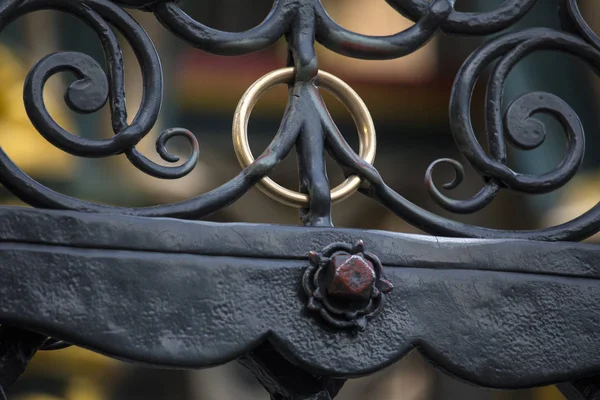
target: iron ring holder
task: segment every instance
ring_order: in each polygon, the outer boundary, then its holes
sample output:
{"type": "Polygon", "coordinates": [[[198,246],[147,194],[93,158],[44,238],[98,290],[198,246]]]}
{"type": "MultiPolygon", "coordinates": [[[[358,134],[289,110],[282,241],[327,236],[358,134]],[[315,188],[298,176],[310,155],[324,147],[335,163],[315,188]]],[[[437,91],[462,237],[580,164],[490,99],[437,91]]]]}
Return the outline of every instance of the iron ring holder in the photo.
{"type": "MultiPolygon", "coordinates": [[[[258,79],[254,84],[249,87],[240,100],[235,111],[232,130],[233,144],[237,158],[242,168],[246,168],[254,162],[254,157],[250,149],[247,131],[247,127],[251,111],[264,93],[270,88],[278,84],[292,84],[295,78],[294,67],[289,67],[273,71],[258,79]]],[[[369,164],[373,164],[376,153],[376,136],[374,124],[368,109],[362,100],[352,88],[340,79],[325,71],[319,70],[316,78],[319,86],[331,92],[349,111],[357,127],[359,135],[359,157],[369,164]]],[[[290,190],[276,183],[271,179],[265,176],[256,186],[265,194],[277,201],[290,206],[300,208],[309,207],[309,199],[306,194],[290,190]]],[[[331,200],[333,204],[342,202],[356,192],[361,183],[361,179],[355,175],[348,178],[338,186],[331,190],[331,200]]]]}
{"type": "MultiPolygon", "coordinates": [[[[513,26],[532,9],[537,0],[505,0],[497,9],[480,13],[456,11],[452,0],[386,0],[395,10],[416,22],[408,30],[387,36],[366,36],[342,28],[329,17],[319,0],[274,0],[272,10],[261,24],[245,32],[226,32],[209,28],[187,15],[174,0],[0,0],[0,29],[27,13],[51,9],[73,14],[95,31],[105,52],[106,66],[80,52],[56,52],[45,57],[27,74],[23,94],[26,112],[38,132],[57,148],[77,157],[100,158],[124,154],[135,168],[160,179],[176,179],[191,173],[199,157],[198,138],[185,128],[166,129],[156,140],[156,151],[167,164],[180,160],[166,149],[168,140],[179,135],[190,143],[190,157],[180,165],[158,165],[135,148],[156,123],[162,102],[163,82],[159,56],[147,33],[124,8],[130,7],[154,13],[167,30],[190,45],[213,54],[233,56],[262,50],[285,37],[289,51],[288,66],[259,78],[240,99],[231,129],[234,149],[243,171],[212,191],[176,203],[140,208],[105,206],[57,193],[28,175],[0,150],[0,184],[33,208],[0,206],[0,395],[14,383],[38,350],[53,350],[72,344],[121,360],[155,367],[206,368],[236,360],[251,370],[275,400],[331,400],[349,378],[367,375],[391,365],[415,348],[436,366],[463,380],[488,388],[518,389],[557,384],[569,400],[597,400],[600,395],[600,246],[578,242],[600,232],[600,204],[570,221],[548,228],[518,231],[485,228],[461,223],[421,208],[389,187],[373,165],[377,145],[373,121],[362,99],[342,80],[319,69],[315,43],[345,56],[375,60],[396,59],[415,52],[441,31],[451,35],[491,35],[513,26]],[[98,140],[71,134],[51,117],[44,102],[44,85],[56,72],[72,72],[76,79],[66,90],[66,104],[77,113],[94,113],[108,103],[114,136],[98,140]],[[331,218],[332,205],[350,197],[361,185],[361,192],[430,236],[335,228],[331,218]],[[200,220],[236,201],[255,186],[277,201],[300,209],[301,226],[204,222],[200,220]],[[276,84],[289,84],[288,108],[279,130],[266,150],[255,159],[248,145],[247,126],[251,112],[263,93],[276,84]],[[130,123],[125,109],[124,68],[119,37],[128,42],[140,64],[144,89],[140,108],[130,123]],[[360,147],[358,156],[345,141],[320,96],[319,87],[328,90],[348,108],[358,129],[360,147]],[[300,193],[285,189],[267,177],[295,146],[299,158],[300,193]],[[331,191],[323,154],[326,149],[348,178],[331,191]]],[[[585,22],[576,0],[559,0],[558,13],[564,29],[533,28],[497,35],[475,50],[457,73],[450,99],[450,127],[459,151],[485,184],[474,197],[460,201],[447,196],[433,183],[433,168],[443,163],[453,168],[457,177],[442,187],[451,190],[461,183],[465,170],[459,161],[445,158],[433,162],[426,173],[426,188],[440,206],[451,212],[470,213],[486,207],[503,189],[532,195],[561,189],[577,172],[584,157],[585,137],[580,119],[566,103],[551,93],[529,92],[503,108],[503,91],[507,76],[518,61],[537,50],[554,50],[575,55],[600,71],[600,39],[585,22]],[[536,116],[542,112],[559,120],[567,143],[564,160],[552,171],[539,175],[517,173],[507,165],[507,146],[529,151],[542,145],[546,134],[536,116]],[[487,88],[487,144],[480,144],[471,122],[470,109],[474,86],[484,70],[497,60],[487,88]]]]}

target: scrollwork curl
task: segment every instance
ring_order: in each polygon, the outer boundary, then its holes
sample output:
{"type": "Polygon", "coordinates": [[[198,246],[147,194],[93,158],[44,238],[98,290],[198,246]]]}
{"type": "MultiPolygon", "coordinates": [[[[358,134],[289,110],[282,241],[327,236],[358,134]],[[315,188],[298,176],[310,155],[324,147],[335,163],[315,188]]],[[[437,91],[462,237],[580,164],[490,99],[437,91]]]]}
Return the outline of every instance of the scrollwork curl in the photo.
{"type": "MultiPolygon", "coordinates": [[[[169,179],[176,179],[189,173],[194,168],[190,164],[198,158],[194,153],[198,148],[195,138],[189,139],[193,154],[183,166],[165,167],[154,163],[133,148],[142,138],[148,134],[156,122],[162,101],[162,73],[159,58],[151,41],[144,31],[129,14],[110,2],[93,0],[82,2],[59,0],[50,3],[38,0],[25,0],[5,10],[0,16],[0,29],[13,20],[31,12],[48,9],[66,12],[79,18],[95,31],[101,42],[109,67],[108,76],[93,57],[77,52],[62,52],[50,54],[36,64],[27,77],[24,88],[24,104],[29,117],[36,129],[52,144],[70,154],[82,157],[105,157],[125,152],[135,166],[154,176],[169,179]],[[109,99],[113,129],[115,134],[112,138],[99,140],[75,136],[62,128],[50,115],[45,107],[43,93],[46,81],[53,75],[64,71],[72,72],[78,79],[69,86],[65,95],[65,101],[70,108],[79,113],[90,113],[98,111],[109,99]],[[131,124],[127,124],[127,111],[125,105],[124,78],[122,53],[117,38],[109,23],[116,27],[130,43],[142,67],[144,93],[139,110],[131,124]]],[[[163,159],[171,162],[172,158],[162,157],[165,152],[159,153],[163,159]]]]}
{"type": "Polygon", "coordinates": [[[457,146],[474,168],[485,178],[494,178],[510,189],[530,193],[546,193],[560,188],[572,178],[582,162],[585,148],[585,138],[582,126],[576,113],[563,101],[554,95],[547,93],[537,92],[525,94],[510,104],[504,116],[499,112],[502,101],[504,84],[509,72],[519,60],[537,50],[556,50],[570,53],[585,60],[595,69],[600,67],[600,52],[577,37],[545,28],[536,28],[517,33],[505,35],[484,45],[467,60],[457,75],[450,102],[450,124],[457,146]],[[567,143],[566,157],[554,170],[538,176],[518,173],[509,168],[505,163],[506,155],[505,135],[512,144],[522,149],[532,149],[541,145],[545,137],[545,131],[542,124],[531,117],[540,112],[546,113],[557,119],[564,129],[567,143]],[[487,93],[487,115],[489,142],[489,147],[494,152],[493,157],[488,156],[478,142],[470,120],[470,105],[472,92],[479,75],[489,63],[499,57],[503,57],[493,71],[487,93]]]}
{"type": "Polygon", "coordinates": [[[188,130],[183,128],[171,128],[161,132],[156,141],[156,150],[160,157],[167,162],[174,163],[180,161],[179,157],[170,153],[167,148],[167,144],[170,139],[177,137],[181,137],[186,139],[191,148],[190,154],[186,161],[181,165],[176,167],[158,165],[144,156],[136,148],[128,149],[125,153],[130,162],[136,167],[147,174],[157,178],[166,179],[177,179],[190,173],[197,165],[199,158],[199,144],[194,134],[188,130]]]}
{"type": "MultiPolygon", "coordinates": [[[[426,184],[435,201],[450,211],[464,213],[476,211],[488,204],[503,187],[527,193],[546,193],[560,188],[575,175],[583,158],[585,138],[581,124],[575,112],[563,101],[553,94],[536,92],[525,94],[511,103],[503,115],[501,109],[504,83],[509,72],[517,62],[527,55],[538,50],[558,50],[580,57],[597,70],[600,65],[600,51],[578,37],[546,28],[534,28],[516,33],[506,34],[483,45],[464,63],[456,78],[450,103],[450,123],[458,148],[485,181],[486,186],[472,198],[467,200],[455,200],[445,197],[432,183],[433,170],[439,164],[449,164],[456,173],[455,179],[444,186],[449,189],[456,187],[461,181],[464,173],[462,165],[457,160],[443,159],[433,162],[426,174],[426,184]],[[547,113],[556,118],[564,128],[567,145],[566,156],[554,170],[540,175],[518,174],[506,165],[506,137],[511,144],[523,149],[533,149],[542,144],[545,134],[542,124],[533,117],[540,112],[547,113]],[[498,58],[502,58],[493,71],[488,88],[487,99],[488,144],[490,155],[486,153],[477,140],[470,119],[470,104],[474,86],[481,73],[490,63],[498,58]]],[[[349,148],[333,123],[326,122],[324,129],[327,133],[327,149],[334,159],[347,171],[363,177],[371,185],[362,192],[377,200],[408,222],[430,234],[449,236],[486,238],[517,238],[539,240],[580,240],[600,231],[600,203],[584,214],[564,224],[544,229],[527,231],[497,230],[467,225],[438,216],[413,204],[386,185],[376,169],[360,161],[349,148]]]]}
{"type": "MultiPolygon", "coordinates": [[[[24,0],[9,13],[0,14],[0,29],[4,28],[8,23],[28,13],[48,9],[66,12],[79,18],[95,31],[100,39],[106,57],[109,62],[109,75],[107,80],[99,79],[98,74],[99,66],[86,65],[87,71],[68,61],[57,53],[48,57],[35,67],[28,77],[25,90],[25,102],[29,103],[28,112],[34,111],[34,117],[41,126],[41,133],[54,145],[71,154],[84,157],[103,157],[118,154],[136,145],[155,125],[160,108],[162,96],[162,73],[159,58],[150,39],[145,32],[130,15],[110,1],[96,0],[89,0],[85,2],[77,2],[66,0],[58,0],[50,2],[42,0],[24,0]],[[95,98],[99,89],[108,81],[111,104],[111,112],[113,120],[113,127],[123,126],[123,130],[116,130],[115,136],[108,139],[94,140],[78,137],[65,131],[49,119],[43,103],[39,102],[45,82],[52,74],[69,69],[83,74],[90,73],[96,78],[93,85],[83,86],[90,98],[95,98]],[[144,94],[139,110],[131,124],[126,124],[126,117],[122,55],[116,36],[109,23],[119,30],[132,47],[141,65],[144,94]]],[[[76,61],[89,62],[89,58],[74,55],[76,61]]]]}
{"type": "Polygon", "coordinates": [[[426,175],[427,188],[436,202],[446,209],[455,212],[474,212],[486,206],[499,191],[501,187],[528,193],[545,193],[556,190],[568,182],[576,173],[583,160],[585,145],[583,128],[576,113],[563,101],[553,94],[541,92],[528,93],[514,100],[502,116],[501,109],[504,86],[507,76],[517,62],[536,50],[550,49],[568,52],[583,58],[595,68],[600,65],[599,53],[576,37],[547,29],[536,29],[508,35],[487,44],[474,53],[466,62],[457,75],[451,99],[450,116],[452,131],[458,146],[469,162],[485,178],[486,186],[472,199],[460,201],[447,198],[434,185],[431,178],[432,165],[426,175]],[[567,143],[566,156],[554,170],[538,176],[518,173],[506,166],[506,149],[505,138],[514,146],[523,150],[531,150],[541,146],[546,136],[544,125],[534,117],[538,113],[546,113],[557,119],[564,129],[567,143]],[[470,98],[478,76],[489,63],[501,56],[489,80],[486,103],[488,147],[491,154],[487,155],[477,140],[470,121],[470,98]]]}
{"type": "Polygon", "coordinates": [[[430,195],[438,205],[449,211],[460,214],[471,214],[484,208],[492,202],[500,191],[501,186],[496,180],[491,180],[475,195],[469,199],[465,200],[458,200],[447,197],[435,186],[433,178],[434,170],[440,165],[448,165],[455,171],[455,177],[451,182],[445,183],[442,187],[447,190],[455,189],[461,184],[464,179],[464,167],[459,161],[452,159],[445,158],[434,161],[428,168],[425,175],[425,185],[430,195]]]}

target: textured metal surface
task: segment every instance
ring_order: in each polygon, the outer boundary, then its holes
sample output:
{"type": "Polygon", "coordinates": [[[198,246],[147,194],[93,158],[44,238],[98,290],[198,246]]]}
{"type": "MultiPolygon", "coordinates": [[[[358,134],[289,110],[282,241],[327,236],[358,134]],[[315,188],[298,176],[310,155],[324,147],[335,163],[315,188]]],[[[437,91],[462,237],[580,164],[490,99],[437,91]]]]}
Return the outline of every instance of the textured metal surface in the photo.
{"type": "Polygon", "coordinates": [[[1,209],[0,250],[2,260],[0,322],[23,324],[42,333],[116,357],[146,364],[185,367],[204,367],[226,362],[253,350],[261,342],[268,339],[287,360],[311,373],[338,377],[359,376],[389,365],[416,347],[441,368],[465,380],[490,387],[519,388],[561,381],[600,372],[600,341],[596,328],[600,320],[599,302],[600,254],[596,246],[564,243],[536,243],[528,241],[448,239],[370,231],[207,223],[65,212],[1,209]],[[360,333],[326,329],[306,312],[304,298],[298,295],[298,284],[309,262],[309,249],[329,243],[333,237],[352,242],[360,237],[380,258],[395,289],[386,298],[387,307],[360,333]],[[224,250],[222,242],[232,244],[224,250]]]}
{"type": "Polygon", "coordinates": [[[308,257],[310,265],[303,274],[302,283],[305,294],[308,298],[308,306],[309,310],[316,312],[323,320],[337,328],[349,328],[362,330],[366,328],[367,321],[377,316],[383,308],[385,296],[392,291],[393,286],[385,275],[381,262],[375,254],[364,250],[364,242],[360,239],[354,246],[347,243],[333,243],[319,251],[310,251],[308,257]]]}

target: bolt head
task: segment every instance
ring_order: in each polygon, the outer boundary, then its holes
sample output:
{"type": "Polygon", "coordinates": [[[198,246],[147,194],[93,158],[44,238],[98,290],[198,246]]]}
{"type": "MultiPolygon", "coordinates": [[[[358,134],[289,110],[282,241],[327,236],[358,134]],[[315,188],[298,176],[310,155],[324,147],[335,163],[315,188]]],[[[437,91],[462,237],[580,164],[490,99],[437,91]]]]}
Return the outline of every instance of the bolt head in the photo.
{"type": "Polygon", "coordinates": [[[343,297],[352,299],[367,300],[371,297],[376,277],[375,271],[372,263],[360,254],[339,254],[332,257],[330,262],[327,276],[328,280],[327,289],[328,294],[337,297],[343,297]]]}

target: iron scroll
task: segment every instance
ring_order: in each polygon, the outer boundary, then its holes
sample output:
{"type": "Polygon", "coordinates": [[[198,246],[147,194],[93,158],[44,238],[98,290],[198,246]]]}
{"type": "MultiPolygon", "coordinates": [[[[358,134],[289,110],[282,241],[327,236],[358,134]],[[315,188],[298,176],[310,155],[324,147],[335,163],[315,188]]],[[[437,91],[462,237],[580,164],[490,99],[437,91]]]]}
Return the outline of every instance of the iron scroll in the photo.
{"type": "Polygon", "coordinates": [[[483,36],[497,33],[467,58],[454,79],[449,106],[450,127],[458,150],[483,181],[481,191],[465,201],[452,198],[443,191],[459,187],[465,174],[462,162],[447,158],[435,160],[424,173],[426,188],[436,203],[451,213],[468,214],[485,208],[504,190],[534,195],[557,191],[572,180],[582,164],[586,139],[580,119],[567,103],[549,92],[528,92],[507,105],[502,104],[507,77],[517,63],[533,52],[550,50],[573,55],[600,72],[600,38],[586,23],[575,0],[557,0],[562,29],[535,28],[506,32],[531,10],[537,0],[506,0],[494,10],[478,13],[456,11],[453,0],[387,0],[394,10],[415,22],[410,28],[389,36],[368,36],[347,30],[333,21],[319,0],[275,0],[268,16],[257,26],[244,32],[226,32],[207,27],[186,14],[177,0],[0,0],[0,32],[16,19],[39,10],[56,10],[75,16],[92,29],[101,41],[106,66],[81,51],[49,53],[32,68],[24,83],[23,99],[29,119],[45,140],[70,155],[87,158],[106,158],[123,154],[139,170],[158,179],[178,179],[192,172],[200,157],[198,137],[185,128],[166,129],[156,140],[157,154],[171,166],[157,165],[135,147],[155,126],[164,97],[161,61],[149,36],[126,9],[135,8],[154,15],[168,31],[191,46],[212,54],[235,56],[262,50],[285,38],[289,52],[287,64],[258,81],[242,99],[234,118],[232,137],[243,170],[231,180],[210,191],[177,203],[138,208],[106,206],[58,193],[27,175],[0,147],[0,184],[34,209],[0,207],[0,342],[0,372],[0,394],[14,382],[36,350],[55,350],[74,344],[120,359],[152,366],[204,368],[236,359],[253,371],[274,399],[331,400],[348,378],[377,372],[416,348],[445,370],[471,383],[493,388],[518,389],[569,381],[560,387],[574,399],[594,399],[600,367],[599,307],[600,254],[598,246],[576,243],[600,232],[600,203],[570,221],[544,229],[521,231],[491,229],[457,222],[421,208],[387,185],[374,165],[376,136],[368,110],[352,89],[319,68],[315,44],[349,57],[374,60],[396,59],[414,53],[437,34],[483,36]],[[238,200],[255,185],[299,211],[303,227],[197,222],[238,200]],[[358,191],[432,237],[334,228],[331,205],[358,191]],[[65,91],[66,106],[79,113],[92,114],[109,105],[113,135],[105,140],[72,135],[52,118],[44,102],[44,86],[53,75],[67,70],[77,78],[65,91]],[[274,83],[288,83],[288,103],[279,128],[264,152],[253,160],[244,133],[250,110],[263,89],[274,83]],[[546,114],[559,121],[567,147],[562,162],[544,174],[522,174],[508,165],[508,147],[529,151],[540,147],[547,134],[537,115],[546,114]],[[140,67],[144,92],[138,113],[129,121],[125,104],[123,56],[119,36],[133,49],[140,67]],[[320,89],[333,90],[354,115],[362,146],[357,155],[344,139],[321,98],[320,89]],[[294,147],[298,155],[300,192],[284,192],[266,179],[294,147]],[[485,143],[480,142],[470,117],[474,85],[492,65],[487,85],[485,143]],[[331,190],[325,167],[325,150],[347,176],[346,187],[331,190]],[[182,162],[166,148],[173,137],[186,138],[190,156],[182,162]],[[440,164],[453,168],[456,177],[439,188],[432,177],[440,164]],[[61,308],[46,301],[61,296],[61,308]]]}

